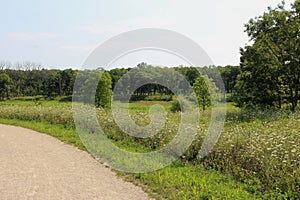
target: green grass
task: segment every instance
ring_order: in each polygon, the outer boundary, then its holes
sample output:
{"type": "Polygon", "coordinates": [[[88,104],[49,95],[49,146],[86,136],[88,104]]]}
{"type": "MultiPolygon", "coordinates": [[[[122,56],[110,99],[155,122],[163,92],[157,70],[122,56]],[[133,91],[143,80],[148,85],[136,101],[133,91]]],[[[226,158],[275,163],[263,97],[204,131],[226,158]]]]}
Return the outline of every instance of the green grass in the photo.
{"type": "MultiPolygon", "coordinates": [[[[142,174],[122,174],[122,176],[142,186],[147,190],[154,192],[158,199],[162,197],[172,199],[256,199],[300,199],[300,149],[299,145],[300,139],[300,112],[292,113],[285,111],[240,110],[229,103],[227,107],[228,112],[224,130],[218,142],[211,153],[206,158],[201,160],[196,157],[204,136],[207,130],[210,114],[210,110],[204,111],[199,125],[197,139],[180,160],[171,166],[152,173],[142,174]]],[[[29,128],[52,135],[67,143],[75,145],[84,150],[84,148],[75,130],[71,109],[71,102],[65,103],[57,101],[43,101],[39,103],[27,101],[9,101],[0,103],[0,123],[17,125],[29,128]]],[[[101,126],[107,135],[117,146],[128,151],[137,152],[145,152],[160,149],[172,139],[177,131],[181,113],[168,113],[168,119],[163,130],[153,137],[145,139],[137,139],[126,134],[114,123],[111,113],[97,108],[97,114],[101,126]]],[[[148,113],[149,106],[160,103],[170,112],[170,102],[153,102],[143,101],[130,103],[130,115],[137,124],[147,125],[149,121],[148,113]]]]}
{"type": "Polygon", "coordinates": [[[60,102],[57,100],[45,100],[33,101],[29,101],[15,100],[13,101],[0,101],[0,106],[3,105],[14,105],[31,106],[35,106],[39,105],[48,107],[51,106],[62,106],[60,105],[70,106],[70,107],[72,106],[72,102],[60,102]]]}
{"type": "Polygon", "coordinates": [[[260,199],[259,197],[249,193],[247,190],[247,185],[237,182],[229,176],[221,174],[214,170],[209,170],[200,165],[196,166],[180,166],[172,165],[165,168],[151,173],[141,174],[137,174],[129,176],[125,176],[127,180],[148,186],[154,192],[159,195],[160,198],[173,199],[183,200],[184,199],[245,199],[260,199]]]}

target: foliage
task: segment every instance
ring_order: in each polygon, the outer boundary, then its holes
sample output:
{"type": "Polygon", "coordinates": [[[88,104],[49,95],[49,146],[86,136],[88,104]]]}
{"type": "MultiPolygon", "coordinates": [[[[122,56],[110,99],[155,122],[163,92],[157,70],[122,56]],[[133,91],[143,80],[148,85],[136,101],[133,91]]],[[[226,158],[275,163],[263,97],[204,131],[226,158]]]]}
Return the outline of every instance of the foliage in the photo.
{"type": "MultiPolygon", "coordinates": [[[[213,80],[217,87],[223,91],[219,73],[222,77],[227,91],[231,92],[232,88],[235,84],[238,71],[237,67],[232,66],[220,67],[211,66],[207,67],[186,67],[182,66],[171,68],[155,67],[141,62],[136,68],[118,68],[107,71],[111,77],[112,90],[114,90],[117,83],[120,84],[120,88],[124,88],[123,93],[132,92],[133,94],[131,100],[156,100],[171,101],[174,94],[168,87],[155,83],[159,80],[163,80],[167,86],[171,86],[181,94],[186,94],[186,88],[183,88],[180,92],[179,90],[182,86],[183,80],[180,80],[175,72],[179,72],[191,87],[194,83],[196,78],[200,76],[200,73],[206,75],[213,80]],[[134,80],[144,81],[145,83],[134,91],[129,90],[135,85],[134,80]],[[131,69],[134,71],[130,73],[131,69]],[[151,83],[146,83],[150,81],[151,83]]],[[[17,64],[14,66],[7,64],[6,69],[3,67],[0,69],[0,73],[6,73],[12,80],[10,97],[43,96],[49,99],[54,99],[60,96],[71,96],[73,93],[73,88],[75,79],[83,84],[85,83],[82,81],[87,79],[84,74],[88,72],[69,69],[61,70],[51,70],[43,69],[39,66],[33,63],[26,63],[22,64],[17,64]],[[77,76],[80,71],[80,77],[77,76]]],[[[121,100],[122,98],[115,95],[115,99],[121,100]]],[[[3,66],[0,61],[0,66],[3,66]]]]}
{"type": "Polygon", "coordinates": [[[97,86],[96,93],[95,103],[97,107],[108,108],[112,107],[111,106],[112,90],[112,83],[110,75],[108,72],[102,72],[100,79],[97,86]]]}
{"type": "Polygon", "coordinates": [[[177,112],[184,112],[188,111],[191,107],[192,106],[184,96],[180,95],[176,98],[176,99],[172,101],[171,108],[170,110],[174,113],[177,112]]]}
{"type": "Polygon", "coordinates": [[[121,77],[127,73],[130,69],[120,68],[114,68],[116,69],[111,69],[109,72],[110,75],[112,80],[112,89],[114,89],[116,84],[120,79],[121,77]]]}
{"type": "Polygon", "coordinates": [[[33,69],[29,68],[25,70],[7,69],[0,70],[0,73],[6,73],[10,77],[12,81],[11,88],[11,97],[30,96],[36,96],[40,95],[48,97],[54,98],[58,96],[65,96],[72,95],[74,82],[77,75],[77,71],[72,69],[60,70],[33,69]]]}
{"type": "Polygon", "coordinates": [[[5,96],[8,100],[10,92],[10,87],[12,83],[11,79],[10,78],[7,74],[3,73],[1,73],[0,76],[0,100],[2,100],[2,102],[5,98],[5,96]]]}
{"type": "Polygon", "coordinates": [[[300,73],[300,49],[299,45],[300,23],[300,17],[299,0],[296,0],[292,6],[291,10],[286,10],[283,1],[276,9],[269,8],[267,12],[260,16],[250,20],[246,27],[246,31],[248,35],[253,42],[253,45],[249,45],[241,50],[241,73],[238,78],[238,82],[233,96],[236,103],[240,106],[257,106],[265,108],[272,107],[282,108],[283,104],[287,103],[290,105],[290,109],[294,111],[297,105],[299,97],[300,73]]]}
{"type": "Polygon", "coordinates": [[[212,101],[216,100],[215,97],[217,89],[217,88],[210,78],[209,79],[205,74],[204,76],[200,76],[196,79],[194,84],[193,85],[193,89],[195,93],[199,106],[201,107],[203,111],[208,107],[212,105],[212,101]]]}
{"type": "Polygon", "coordinates": [[[94,105],[97,107],[108,108],[110,108],[111,104],[112,92],[112,85],[111,78],[108,72],[104,70],[100,69],[102,70],[88,70],[80,71],[76,79],[76,85],[74,88],[73,102],[79,102],[87,104],[94,105]]]}
{"type": "Polygon", "coordinates": [[[237,78],[240,73],[240,67],[238,66],[233,66],[227,65],[229,66],[222,67],[218,67],[218,71],[219,70],[224,83],[225,88],[227,93],[232,93],[235,85],[236,85],[237,78]]]}
{"type": "Polygon", "coordinates": [[[181,110],[180,103],[177,99],[172,101],[171,111],[175,113],[176,112],[180,112],[181,110]]]}

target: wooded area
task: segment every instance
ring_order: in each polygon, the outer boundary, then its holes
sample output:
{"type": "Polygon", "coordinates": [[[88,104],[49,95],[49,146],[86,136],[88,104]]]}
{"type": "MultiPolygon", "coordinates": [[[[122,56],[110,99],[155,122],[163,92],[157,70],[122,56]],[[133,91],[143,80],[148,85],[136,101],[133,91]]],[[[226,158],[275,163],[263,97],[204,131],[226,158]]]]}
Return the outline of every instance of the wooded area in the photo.
{"type": "MultiPolygon", "coordinates": [[[[53,70],[29,68],[15,69],[11,68],[2,68],[0,72],[3,76],[0,76],[0,82],[3,86],[0,88],[6,88],[1,93],[3,97],[8,98],[32,96],[42,96],[46,98],[54,98],[60,96],[68,96],[72,95],[74,82],[79,71],[70,69],[62,70],[53,70]]],[[[207,75],[209,79],[216,80],[212,82],[218,83],[217,78],[220,70],[227,92],[232,92],[239,72],[239,66],[234,66],[218,67],[212,66],[199,68],[179,66],[178,67],[171,68],[183,75],[192,87],[196,80],[200,75],[199,71],[203,75],[207,75]]],[[[146,84],[134,91],[132,99],[141,100],[150,96],[161,95],[173,95],[171,91],[162,85],[156,84],[146,84]]],[[[106,72],[104,77],[101,76],[102,83],[101,81],[97,90],[97,94],[103,94],[100,88],[104,85],[110,89],[114,89],[118,81],[132,69],[130,68],[116,68],[106,72]],[[103,78],[106,80],[103,82],[103,78]]],[[[151,73],[152,77],[149,77],[149,73],[143,73],[143,71],[139,72],[138,79],[143,81],[158,79],[167,79],[162,75],[168,75],[172,70],[169,68],[154,67],[145,63],[141,63],[136,67],[146,69],[151,73]]],[[[169,75],[167,78],[171,83],[176,78],[169,75]]],[[[87,82],[89,77],[85,77],[87,82]]],[[[219,88],[223,86],[217,84],[219,88]]],[[[130,78],[134,80],[134,77],[127,77],[130,78]]],[[[36,66],[33,63],[32,66],[36,66]]],[[[184,93],[185,91],[180,92],[184,93]]]]}
{"type": "MultiPolygon", "coordinates": [[[[232,98],[226,100],[233,100],[238,107],[258,107],[262,109],[268,108],[287,109],[294,111],[298,104],[299,99],[300,77],[300,40],[299,36],[300,18],[300,1],[295,1],[290,10],[287,10],[283,2],[274,9],[270,8],[264,14],[249,21],[245,26],[245,32],[249,35],[251,45],[247,45],[240,49],[241,55],[241,61],[240,66],[231,66],[219,67],[211,66],[187,67],[181,66],[173,68],[184,76],[192,87],[199,76],[205,75],[215,83],[217,88],[222,89],[222,84],[217,79],[219,72],[223,80],[225,87],[227,93],[232,93],[232,98]]],[[[13,65],[7,62],[0,62],[0,94],[1,100],[7,99],[12,97],[33,96],[42,96],[46,98],[54,98],[58,96],[68,96],[72,95],[74,82],[79,70],[65,69],[67,70],[53,70],[41,69],[40,65],[28,62],[13,65]]],[[[159,84],[146,84],[136,89],[133,93],[132,100],[142,100],[150,96],[161,95],[168,95],[172,96],[172,92],[165,87],[159,84]]],[[[97,93],[100,93],[101,84],[104,84],[110,90],[115,88],[116,84],[122,76],[126,75],[131,69],[119,68],[109,70],[104,79],[110,83],[101,82],[98,86],[97,93]]],[[[152,77],[147,77],[147,73],[139,73],[138,78],[142,80],[148,80],[162,76],[158,69],[163,70],[163,68],[151,66],[141,62],[136,68],[149,68],[146,70],[152,70],[152,77]]],[[[171,100],[171,98],[165,98],[159,100],[171,100]]],[[[172,81],[172,77],[168,76],[169,81],[172,81]]],[[[135,77],[126,77],[133,80],[135,77]]],[[[96,100],[100,101],[99,94],[96,100]]]]}

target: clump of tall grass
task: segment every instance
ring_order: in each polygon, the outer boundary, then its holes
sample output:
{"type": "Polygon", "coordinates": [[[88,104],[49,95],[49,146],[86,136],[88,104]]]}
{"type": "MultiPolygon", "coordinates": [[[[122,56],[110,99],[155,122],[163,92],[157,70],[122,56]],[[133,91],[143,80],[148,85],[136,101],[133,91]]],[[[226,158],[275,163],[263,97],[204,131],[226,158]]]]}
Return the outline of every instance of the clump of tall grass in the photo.
{"type": "Polygon", "coordinates": [[[1,106],[0,110],[0,118],[25,120],[30,121],[36,120],[34,121],[44,121],[55,124],[62,124],[66,126],[74,126],[74,122],[72,114],[72,111],[70,106],[44,106],[36,104],[35,106],[27,105],[14,105],[8,106],[10,105],[1,106]]]}

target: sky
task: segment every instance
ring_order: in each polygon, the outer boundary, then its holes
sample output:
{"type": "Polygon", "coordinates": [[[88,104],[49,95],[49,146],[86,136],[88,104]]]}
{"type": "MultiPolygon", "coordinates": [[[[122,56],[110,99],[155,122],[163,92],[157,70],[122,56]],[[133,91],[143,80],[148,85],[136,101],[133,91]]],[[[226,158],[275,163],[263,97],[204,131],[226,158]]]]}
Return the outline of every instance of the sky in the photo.
{"type": "MultiPolygon", "coordinates": [[[[123,32],[143,28],[157,28],[175,31],[188,37],[200,45],[207,53],[216,65],[239,65],[239,48],[245,46],[249,39],[244,31],[244,24],[254,17],[262,14],[266,11],[268,6],[274,7],[282,0],[163,0],[62,0],[28,0],[24,1],[18,0],[0,0],[1,9],[0,16],[0,61],[8,61],[12,63],[28,61],[38,63],[47,68],[57,68],[61,69],[70,68],[79,69],[94,49],[103,42],[123,32]]],[[[132,54],[118,61],[117,65],[127,67],[144,61],[148,63],[167,66],[186,65],[184,61],[171,55],[165,55],[165,53],[153,52],[148,52],[132,54]]],[[[291,4],[293,0],[287,0],[286,4],[291,4]]]]}

